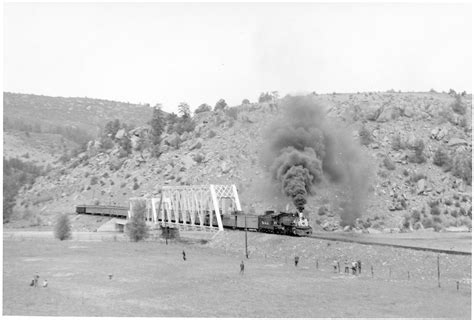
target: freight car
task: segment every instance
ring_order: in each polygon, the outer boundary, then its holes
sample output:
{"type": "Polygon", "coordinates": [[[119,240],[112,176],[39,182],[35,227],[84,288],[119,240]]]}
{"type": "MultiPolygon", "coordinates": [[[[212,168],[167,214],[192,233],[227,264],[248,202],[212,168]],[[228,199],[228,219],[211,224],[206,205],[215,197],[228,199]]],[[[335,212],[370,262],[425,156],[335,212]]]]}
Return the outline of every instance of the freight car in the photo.
{"type": "Polygon", "coordinates": [[[77,205],[76,208],[76,213],[79,214],[86,214],[97,215],[110,216],[122,218],[127,218],[128,216],[128,212],[129,208],[128,207],[116,206],[112,206],[90,205],[77,205]]]}

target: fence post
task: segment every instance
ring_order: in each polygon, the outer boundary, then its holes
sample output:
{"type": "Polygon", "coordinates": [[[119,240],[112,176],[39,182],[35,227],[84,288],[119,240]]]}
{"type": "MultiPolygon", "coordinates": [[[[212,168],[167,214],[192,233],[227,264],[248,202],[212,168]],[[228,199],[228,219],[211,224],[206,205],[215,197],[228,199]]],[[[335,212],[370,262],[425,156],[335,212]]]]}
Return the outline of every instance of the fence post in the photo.
{"type": "Polygon", "coordinates": [[[438,285],[439,289],[441,287],[440,284],[440,269],[439,258],[439,254],[437,257],[437,269],[438,281],[438,285]]]}

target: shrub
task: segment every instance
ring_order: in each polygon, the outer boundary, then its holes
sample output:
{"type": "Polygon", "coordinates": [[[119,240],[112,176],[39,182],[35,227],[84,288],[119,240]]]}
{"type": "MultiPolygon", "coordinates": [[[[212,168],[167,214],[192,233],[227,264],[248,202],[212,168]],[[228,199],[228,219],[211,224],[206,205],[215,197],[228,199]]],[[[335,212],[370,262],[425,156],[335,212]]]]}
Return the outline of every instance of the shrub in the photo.
{"type": "Polygon", "coordinates": [[[373,141],[371,132],[364,126],[359,130],[359,135],[361,144],[366,146],[368,145],[373,141]]]}
{"type": "Polygon", "coordinates": [[[106,151],[113,148],[114,147],[114,143],[112,139],[111,138],[107,136],[103,136],[100,140],[100,145],[101,145],[100,149],[103,151],[106,151]]]}
{"type": "Polygon", "coordinates": [[[97,184],[99,180],[97,176],[92,176],[94,177],[91,177],[90,181],[90,185],[95,185],[97,184]]]}
{"type": "Polygon", "coordinates": [[[415,142],[413,147],[412,148],[414,151],[414,153],[409,156],[408,160],[413,163],[417,163],[420,164],[425,162],[426,160],[424,153],[424,149],[425,147],[424,143],[422,139],[417,139],[415,142]]]}
{"type": "Polygon", "coordinates": [[[471,153],[467,151],[468,152],[463,152],[458,154],[454,157],[453,162],[452,174],[457,177],[461,178],[469,185],[473,184],[472,183],[472,157],[471,153]]]}
{"type": "Polygon", "coordinates": [[[386,156],[385,157],[383,161],[384,166],[389,170],[393,170],[395,169],[395,165],[393,161],[392,162],[388,155],[386,156]]]}
{"type": "Polygon", "coordinates": [[[407,177],[409,176],[409,171],[405,168],[402,173],[403,173],[404,176],[407,177]]]}
{"type": "Polygon", "coordinates": [[[237,107],[231,107],[233,108],[228,108],[226,111],[226,115],[235,120],[237,120],[237,118],[239,111],[237,107]]]}
{"type": "Polygon", "coordinates": [[[325,215],[328,211],[327,207],[323,206],[321,206],[318,211],[318,215],[321,215],[319,216],[325,215]]]}
{"type": "Polygon", "coordinates": [[[460,208],[461,206],[459,201],[456,201],[455,203],[455,207],[460,208]]]}
{"type": "Polygon", "coordinates": [[[224,110],[229,107],[228,106],[225,100],[224,99],[220,99],[216,104],[214,110],[214,111],[223,110],[224,110]]]}
{"type": "Polygon", "coordinates": [[[456,209],[452,209],[454,210],[451,210],[450,215],[455,218],[457,218],[459,215],[457,210],[456,209]]]}
{"type": "Polygon", "coordinates": [[[71,236],[71,225],[69,217],[67,214],[62,214],[57,219],[54,231],[55,237],[62,241],[62,240],[66,240],[70,238],[71,236]]]}
{"type": "Polygon", "coordinates": [[[438,147],[438,148],[435,153],[433,159],[433,163],[438,166],[443,167],[450,167],[451,165],[451,160],[449,156],[447,151],[442,147],[438,147]]]}
{"type": "Polygon", "coordinates": [[[396,151],[407,148],[406,147],[406,145],[403,141],[402,143],[401,137],[398,133],[397,135],[393,136],[391,144],[392,145],[392,149],[396,151]]]}
{"type": "Polygon", "coordinates": [[[436,205],[436,206],[431,207],[430,213],[432,213],[430,214],[434,216],[438,216],[442,213],[441,212],[440,208],[436,205]]]}
{"type": "Polygon", "coordinates": [[[455,100],[455,101],[451,106],[451,107],[455,113],[457,113],[461,115],[464,115],[466,112],[466,108],[462,102],[461,97],[460,95],[456,95],[455,100]]]}
{"type": "Polygon", "coordinates": [[[134,190],[136,190],[140,187],[138,183],[136,182],[134,182],[133,189],[134,190]]]}
{"type": "Polygon", "coordinates": [[[130,220],[126,225],[127,233],[131,241],[137,242],[141,240],[146,239],[149,231],[145,221],[146,204],[142,203],[137,203],[134,209],[133,215],[130,220]]]}
{"type": "Polygon", "coordinates": [[[425,228],[429,228],[434,227],[434,223],[433,218],[429,216],[429,217],[424,218],[422,222],[423,227],[425,228]]]}
{"type": "Polygon", "coordinates": [[[216,131],[215,133],[212,129],[210,132],[209,130],[208,138],[212,138],[216,136],[216,131]]]}
{"type": "Polygon", "coordinates": [[[452,204],[453,203],[451,199],[447,199],[446,198],[445,203],[447,206],[451,206],[452,204]]]}
{"type": "Polygon", "coordinates": [[[413,220],[415,223],[421,220],[421,215],[420,211],[419,211],[416,209],[414,209],[411,214],[411,216],[413,220]]]}
{"type": "Polygon", "coordinates": [[[195,162],[200,163],[202,163],[203,159],[204,161],[204,156],[201,154],[195,154],[193,158],[195,162]]]}
{"type": "Polygon", "coordinates": [[[426,179],[428,177],[425,174],[421,173],[415,173],[411,176],[410,180],[414,183],[415,183],[422,179],[426,179]]]}
{"type": "Polygon", "coordinates": [[[205,103],[202,104],[197,108],[196,109],[194,112],[195,112],[195,114],[206,112],[208,112],[212,110],[212,107],[209,105],[205,103]]]}
{"type": "Polygon", "coordinates": [[[241,104],[244,105],[250,104],[250,101],[247,99],[243,99],[241,104]]]}

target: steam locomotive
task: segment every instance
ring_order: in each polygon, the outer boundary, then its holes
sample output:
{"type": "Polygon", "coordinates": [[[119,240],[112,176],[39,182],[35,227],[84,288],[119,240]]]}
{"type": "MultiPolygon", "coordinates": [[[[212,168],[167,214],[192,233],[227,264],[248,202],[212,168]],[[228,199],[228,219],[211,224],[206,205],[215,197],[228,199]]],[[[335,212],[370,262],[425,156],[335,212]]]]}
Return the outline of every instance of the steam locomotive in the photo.
{"type": "Polygon", "coordinates": [[[309,225],[308,220],[297,213],[278,212],[272,211],[266,211],[264,215],[244,214],[240,212],[235,212],[229,215],[221,216],[223,225],[226,228],[239,229],[245,229],[268,233],[289,235],[296,236],[307,236],[312,234],[312,229],[309,225]]]}

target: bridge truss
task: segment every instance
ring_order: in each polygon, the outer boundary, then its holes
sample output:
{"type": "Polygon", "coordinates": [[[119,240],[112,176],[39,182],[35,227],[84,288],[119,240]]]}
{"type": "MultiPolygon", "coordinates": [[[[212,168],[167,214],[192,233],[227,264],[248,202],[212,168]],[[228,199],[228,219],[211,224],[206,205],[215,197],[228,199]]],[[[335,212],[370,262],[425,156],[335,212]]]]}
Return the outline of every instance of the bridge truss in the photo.
{"type": "Polygon", "coordinates": [[[129,219],[138,210],[138,206],[146,206],[145,220],[155,224],[160,224],[164,226],[175,225],[179,227],[185,227],[216,230],[214,229],[223,230],[221,214],[227,214],[234,211],[241,211],[241,205],[235,185],[212,185],[178,186],[163,186],[160,198],[131,198],[130,203],[129,219]]]}

